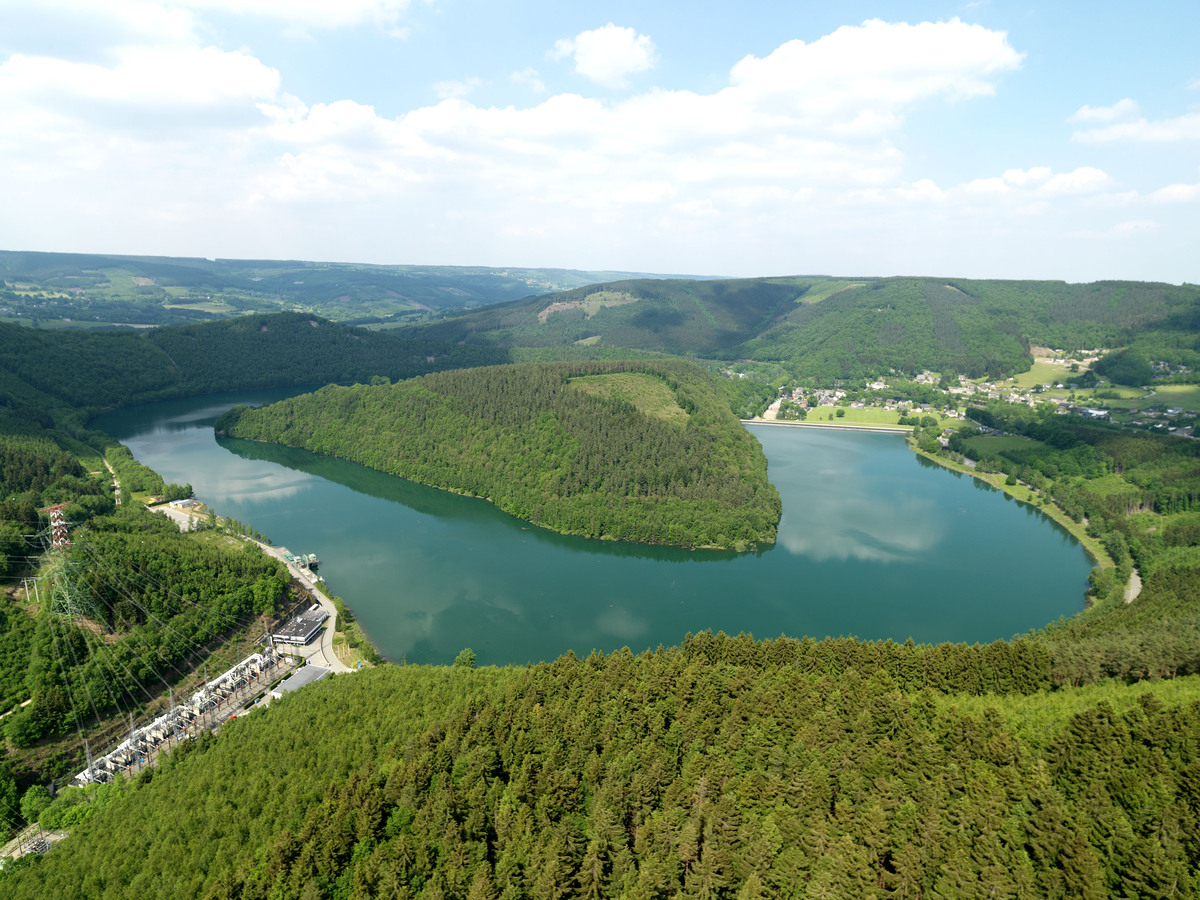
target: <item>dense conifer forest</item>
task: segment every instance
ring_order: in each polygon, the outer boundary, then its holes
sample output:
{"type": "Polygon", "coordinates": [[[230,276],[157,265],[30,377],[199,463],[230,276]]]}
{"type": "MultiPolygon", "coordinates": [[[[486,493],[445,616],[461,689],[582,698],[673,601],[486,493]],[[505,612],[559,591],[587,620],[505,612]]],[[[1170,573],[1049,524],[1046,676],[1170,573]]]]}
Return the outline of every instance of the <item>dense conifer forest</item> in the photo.
{"type": "Polygon", "coordinates": [[[780,512],[779,494],[768,481],[766,459],[757,441],[743,429],[705,372],[679,363],[590,363],[504,366],[440,373],[401,383],[332,387],[255,410],[238,407],[216,422],[217,432],[240,438],[271,441],[343,458],[433,486],[487,498],[515,516],[560,532],[590,537],[694,547],[745,548],[761,542],[773,543],[780,512]]]}
{"type": "MultiPolygon", "coordinates": [[[[126,484],[161,486],[163,481],[84,424],[84,409],[226,387],[305,383],[307,352],[322,379],[377,383],[319,391],[303,401],[354,422],[423,414],[429,434],[458,441],[463,453],[516,459],[503,482],[523,485],[535,466],[497,440],[492,421],[538,452],[586,447],[590,425],[604,423],[589,460],[640,430],[691,453],[693,426],[776,393],[749,378],[714,385],[680,363],[566,364],[439,374],[391,384],[432,367],[503,362],[516,352],[610,355],[605,319],[660,311],[624,327],[635,348],[676,352],[685,335],[708,335],[686,354],[738,362],[750,339],[763,341],[756,359],[834,379],[887,366],[1020,366],[1030,343],[1116,350],[1098,366],[1133,381],[1193,378],[1195,288],[1157,285],[968,282],[933,279],[767,279],[759,305],[738,302],[755,284],[656,286],[675,311],[613,284],[527,305],[532,317],[504,337],[471,330],[472,317],[393,343],[303,315],[88,337],[0,325],[0,713],[0,825],[33,821],[72,833],[47,855],[31,854],[0,871],[0,897],[203,897],[530,897],[1200,897],[1200,444],[1184,438],[1140,432],[995,401],[971,409],[975,421],[1006,435],[992,438],[969,425],[941,446],[938,431],[917,425],[914,447],[945,462],[1007,477],[1029,502],[1078,522],[1104,562],[1094,572],[1089,610],[1026,635],[981,646],[690,634],[678,646],[475,670],[468,650],[454,667],[385,666],[323,681],[172,752],[158,769],[99,788],[46,789],[82,766],[77,737],[98,734],[115,711],[147,711],[215,649],[287,600],[276,565],[217,527],[188,535],[114,497],[102,452],[126,484]],[[75,523],[69,554],[45,554],[45,506],[63,502],[75,523]],[[525,392],[549,394],[588,414],[574,433],[525,392]],[[527,339],[562,316],[578,320],[569,346],[527,339]],[[71,587],[27,600],[21,579],[71,587]],[[1135,570],[1143,589],[1130,603],[1122,593],[1135,570]]],[[[676,474],[650,457],[624,484],[666,492],[676,474]]],[[[738,459],[739,447],[716,441],[716,460],[738,459]]],[[[517,315],[520,303],[487,314],[517,315]]]]}
{"type": "Polygon", "coordinates": [[[1002,697],[970,705],[933,689],[902,689],[909,652],[872,671],[837,666],[838,645],[695,636],[676,649],[574,658],[523,668],[477,670],[392,667],[322,683],[197,744],[94,814],[53,854],[8,878],[9,897],[417,897],[1182,897],[1195,895],[1200,842],[1200,705],[1163,702],[1157,690],[1129,691],[1074,712],[1065,703],[1029,725],[1002,697]]]}

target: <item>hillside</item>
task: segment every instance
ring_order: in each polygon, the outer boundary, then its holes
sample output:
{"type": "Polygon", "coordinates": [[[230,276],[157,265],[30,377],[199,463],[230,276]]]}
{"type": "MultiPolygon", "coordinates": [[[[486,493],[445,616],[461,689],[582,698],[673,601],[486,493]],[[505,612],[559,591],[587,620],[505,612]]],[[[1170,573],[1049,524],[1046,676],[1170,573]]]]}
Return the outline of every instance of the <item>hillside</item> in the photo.
{"type": "Polygon", "coordinates": [[[559,532],[590,537],[694,547],[741,548],[774,541],[780,510],[778,494],[767,480],[765,456],[756,440],[743,429],[707,374],[680,363],[592,363],[503,366],[442,373],[400,383],[329,387],[259,409],[235,408],[215,423],[219,435],[275,442],[336,456],[429,485],[486,498],[513,515],[559,532]]]}
{"type": "Polygon", "coordinates": [[[382,265],[301,261],[216,259],[0,251],[0,317],[88,328],[113,323],[172,325],[258,313],[300,311],[352,324],[412,322],[442,314],[566,289],[633,274],[550,269],[382,265]]]}
{"type": "Polygon", "coordinates": [[[1200,708],[1192,682],[1124,692],[1065,692],[1052,701],[904,690],[896,677],[919,660],[919,650],[903,652],[898,666],[843,670],[833,642],[754,641],[698,635],[677,649],[564,659],[522,669],[390,667],[327,680],[228,727],[219,738],[182,747],[163,770],[104,793],[104,803],[57,850],[4,880],[6,898],[115,898],[498,897],[1187,897],[1196,895],[1200,852],[1200,708]]]}
{"type": "Polygon", "coordinates": [[[844,379],[899,372],[914,374],[924,369],[972,376],[1004,376],[1029,369],[1031,344],[1072,350],[1123,345],[1150,328],[1178,331],[1200,314],[1200,287],[1124,282],[1085,284],[919,278],[836,279],[811,277],[698,282],[677,280],[612,282],[545,297],[529,298],[404,331],[410,334],[498,347],[625,347],[706,359],[766,363],[793,378],[844,379]]]}
{"type": "Polygon", "coordinates": [[[361,381],[377,376],[401,378],[438,370],[506,361],[507,353],[497,349],[460,346],[347,327],[299,313],[284,313],[141,331],[118,330],[98,332],[52,331],[0,323],[0,409],[34,407],[44,411],[58,407],[99,409],[159,399],[252,387],[361,381]]]}

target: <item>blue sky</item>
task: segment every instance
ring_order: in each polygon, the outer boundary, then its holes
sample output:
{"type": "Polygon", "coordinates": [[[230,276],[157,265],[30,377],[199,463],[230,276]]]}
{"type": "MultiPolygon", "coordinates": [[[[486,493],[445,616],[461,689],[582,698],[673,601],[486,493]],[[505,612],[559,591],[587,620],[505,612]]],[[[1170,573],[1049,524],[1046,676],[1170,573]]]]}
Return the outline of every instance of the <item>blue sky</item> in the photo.
{"type": "Polygon", "coordinates": [[[1200,281],[1200,3],[1180,2],[777,3],[758,0],[588,4],[424,0],[0,0],[0,249],[458,265],[537,266],[736,276],[806,274],[1200,281]]]}

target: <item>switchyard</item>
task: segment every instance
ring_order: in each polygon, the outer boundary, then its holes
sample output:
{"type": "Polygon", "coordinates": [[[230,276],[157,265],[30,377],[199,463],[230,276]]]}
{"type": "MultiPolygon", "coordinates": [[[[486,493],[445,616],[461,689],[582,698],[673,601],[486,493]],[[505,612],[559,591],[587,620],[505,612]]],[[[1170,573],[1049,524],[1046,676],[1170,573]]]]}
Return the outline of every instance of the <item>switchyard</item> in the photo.
{"type": "Polygon", "coordinates": [[[278,680],[295,666],[294,658],[279,653],[269,644],[265,652],[252,654],[218,677],[208,682],[186,702],[177,705],[142,728],[131,727],[129,736],[113,750],[96,760],[89,759],[89,766],[72,780],[73,785],[81,786],[92,783],[109,783],[116,775],[132,775],[155,763],[158,753],[174,746],[183,740],[194,738],[204,731],[213,729],[232,716],[268,685],[278,680]]]}

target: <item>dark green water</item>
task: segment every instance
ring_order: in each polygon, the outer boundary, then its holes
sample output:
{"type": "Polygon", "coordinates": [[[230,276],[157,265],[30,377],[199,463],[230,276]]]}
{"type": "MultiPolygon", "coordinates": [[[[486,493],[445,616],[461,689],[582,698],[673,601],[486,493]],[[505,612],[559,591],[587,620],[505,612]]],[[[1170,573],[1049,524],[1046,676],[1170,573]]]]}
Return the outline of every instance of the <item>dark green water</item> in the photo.
{"type": "Polygon", "coordinates": [[[172,482],[187,483],[220,514],[240,519],[295,552],[317,553],[330,589],[344,598],[381,651],[396,662],[445,663],[469,645],[483,665],[554,659],[563,653],[678,644],[687,633],[707,629],[765,637],[846,635],[903,640],[984,642],[1020,633],[1081,609],[1091,563],[1077,542],[1048,518],[969,477],[957,475],[914,456],[899,436],[764,426],[750,428],[766,449],[770,476],[784,499],[777,545],[754,554],[697,552],[569,538],[526,525],[482,501],[443,493],[352,464],[282,447],[213,438],[214,418],[236,402],[263,403],[287,394],[259,392],[157,404],[106,415],[93,423],[126,443],[136,457],[172,482]]]}

